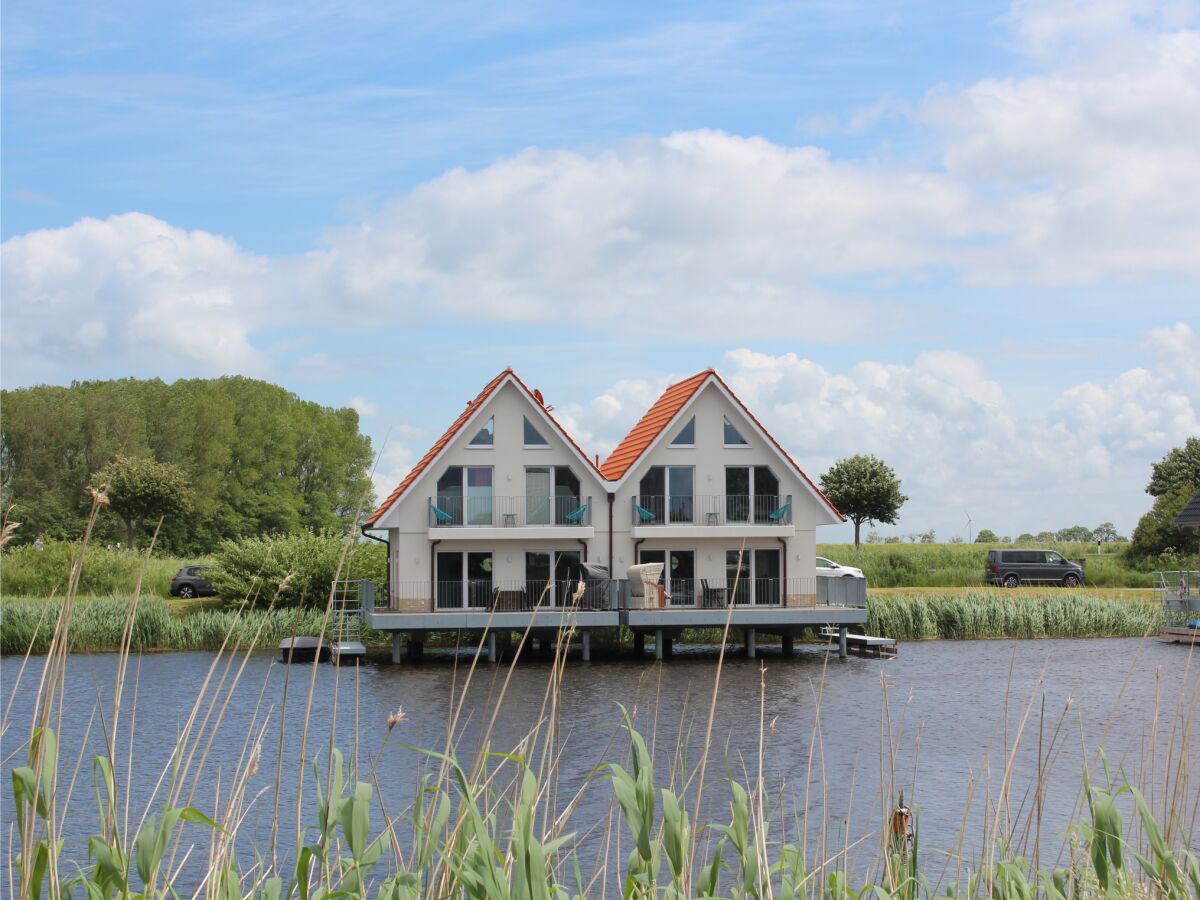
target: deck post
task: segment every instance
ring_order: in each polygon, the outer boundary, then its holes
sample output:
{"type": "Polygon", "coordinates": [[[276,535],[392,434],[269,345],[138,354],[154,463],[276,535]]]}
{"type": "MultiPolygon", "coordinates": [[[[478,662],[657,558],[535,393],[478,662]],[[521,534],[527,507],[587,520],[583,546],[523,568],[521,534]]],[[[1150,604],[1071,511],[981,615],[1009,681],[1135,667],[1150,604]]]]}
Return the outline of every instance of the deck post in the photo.
{"type": "Polygon", "coordinates": [[[487,637],[487,650],[489,663],[496,663],[498,658],[497,653],[497,637],[495,631],[489,631],[487,637]]]}
{"type": "Polygon", "coordinates": [[[838,638],[839,658],[844,659],[848,658],[847,639],[848,631],[847,626],[843,625],[839,627],[838,638]]]}
{"type": "Polygon", "coordinates": [[[790,633],[782,635],[782,650],[783,656],[789,658],[794,655],[794,636],[790,633]]]}
{"type": "Polygon", "coordinates": [[[633,646],[635,655],[639,657],[644,656],[645,650],[645,636],[643,632],[635,632],[634,637],[633,646]]]}
{"type": "Polygon", "coordinates": [[[655,659],[661,661],[664,657],[664,648],[663,643],[664,639],[663,632],[661,628],[656,630],[655,635],[655,659]]]}
{"type": "Polygon", "coordinates": [[[591,656],[590,651],[590,630],[584,629],[581,633],[581,638],[582,660],[586,662],[590,661],[591,656]]]}
{"type": "Polygon", "coordinates": [[[744,633],[746,657],[753,660],[756,656],[756,629],[752,628],[746,628],[744,633]]]}
{"type": "Polygon", "coordinates": [[[392,633],[391,646],[391,660],[393,664],[399,664],[402,659],[402,649],[401,645],[402,639],[402,632],[397,631],[392,633]]]}

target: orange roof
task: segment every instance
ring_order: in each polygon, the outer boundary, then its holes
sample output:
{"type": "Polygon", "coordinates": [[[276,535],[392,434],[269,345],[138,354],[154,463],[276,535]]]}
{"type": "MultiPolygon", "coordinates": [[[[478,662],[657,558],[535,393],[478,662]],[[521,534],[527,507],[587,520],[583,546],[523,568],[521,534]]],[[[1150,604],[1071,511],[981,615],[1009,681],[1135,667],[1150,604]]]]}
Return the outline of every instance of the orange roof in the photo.
{"type": "Polygon", "coordinates": [[[747,417],[767,438],[779,453],[840,520],[845,518],[729,387],[715,370],[710,368],[667,388],[657,401],[613,451],[600,469],[606,480],[615,481],[623,477],[710,377],[716,381],[747,417]]]}
{"type": "Polygon", "coordinates": [[[538,396],[508,367],[491,380],[467,406],[441,437],[417,463],[409,473],[379,506],[367,521],[365,527],[373,526],[421,475],[466,425],[473,415],[509,377],[520,387],[557,429],[570,446],[574,448],[587,465],[600,475],[599,471],[578,445],[545,407],[538,396]]]}
{"type": "Polygon", "coordinates": [[[618,481],[635,463],[682,408],[692,397],[710,375],[716,375],[715,370],[708,369],[698,374],[667,388],[660,397],[612,452],[602,465],[600,471],[607,480],[618,481]]]}

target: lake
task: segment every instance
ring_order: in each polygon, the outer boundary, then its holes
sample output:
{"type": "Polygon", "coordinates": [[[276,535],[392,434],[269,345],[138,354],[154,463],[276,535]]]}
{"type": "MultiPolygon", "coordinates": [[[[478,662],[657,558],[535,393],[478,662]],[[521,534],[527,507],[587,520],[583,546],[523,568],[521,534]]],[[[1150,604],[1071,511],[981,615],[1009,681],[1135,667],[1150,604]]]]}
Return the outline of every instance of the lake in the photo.
{"type": "MultiPolygon", "coordinates": [[[[815,646],[801,646],[792,660],[767,647],[759,660],[725,659],[707,766],[704,811],[709,821],[729,821],[727,772],[750,785],[758,769],[762,721],[762,774],[779,822],[809,813],[808,844],[817,852],[823,822],[827,849],[862,839],[856,858],[861,869],[875,860],[880,824],[902,788],[908,805],[919,808],[923,867],[935,881],[956,848],[976,859],[1012,744],[1028,712],[1009,794],[1017,839],[1027,835],[1041,734],[1043,758],[1049,756],[1055,727],[1069,702],[1046,785],[1040,829],[1042,866],[1058,858],[1079,797],[1080,770],[1102,739],[1111,768],[1143,783],[1163,775],[1161,757],[1151,773],[1151,743],[1165,744],[1168,728],[1151,731],[1157,696],[1168,720],[1182,688],[1194,694],[1200,680],[1186,648],[1135,639],[931,642],[903,644],[896,660],[837,659],[815,646]]],[[[604,829],[611,809],[611,787],[595,777],[598,763],[621,759],[626,744],[614,732],[625,704],[655,752],[658,785],[665,785],[683,749],[692,767],[702,747],[716,668],[715,649],[684,646],[665,664],[621,658],[568,662],[554,712],[559,726],[558,810],[591,779],[567,830],[604,829]]],[[[448,718],[462,692],[471,658],[464,654],[398,666],[318,667],[305,757],[324,752],[331,739],[366,772],[374,758],[386,809],[394,816],[410,803],[424,756],[402,745],[443,749],[448,718]],[[387,717],[399,708],[405,717],[388,736],[387,717]]],[[[250,735],[262,732],[260,764],[247,793],[259,795],[242,828],[240,852],[269,851],[280,712],[287,677],[280,820],[281,848],[294,845],[296,783],[301,764],[300,735],[311,666],[284,667],[268,654],[251,654],[234,690],[211,695],[224,716],[193,803],[211,812],[215,791],[227,792],[250,735]]],[[[154,787],[214,658],[207,653],[160,653],[131,658],[121,738],[128,740],[131,709],[135,710],[132,791],[134,819],[154,787]]],[[[66,832],[67,858],[82,858],[86,837],[97,828],[89,759],[103,746],[98,717],[82,740],[99,699],[107,716],[117,656],[80,654],[70,658],[61,743],[63,781],[84,753],[66,832]]],[[[459,755],[467,759],[494,716],[491,747],[501,752],[516,749],[543,712],[551,664],[531,659],[512,668],[479,664],[461,706],[459,755]]],[[[0,659],[9,730],[4,736],[3,821],[12,820],[11,777],[14,747],[27,735],[41,659],[33,659],[14,693],[20,658],[0,659]]],[[[305,824],[316,819],[310,785],[301,812],[305,824]]],[[[584,840],[580,858],[595,858],[597,841],[584,840]]],[[[1192,739],[1189,762],[1195,774],[1200,741],[1192,739]]]]}

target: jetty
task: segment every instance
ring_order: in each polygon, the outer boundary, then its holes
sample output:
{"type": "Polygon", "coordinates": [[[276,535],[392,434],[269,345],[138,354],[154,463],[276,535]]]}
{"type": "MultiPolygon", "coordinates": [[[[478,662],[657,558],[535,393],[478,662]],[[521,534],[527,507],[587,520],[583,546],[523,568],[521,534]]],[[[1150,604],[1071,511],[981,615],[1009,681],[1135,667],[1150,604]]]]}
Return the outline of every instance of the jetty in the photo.
{"type": "Polygon", "coordinates": [[[1156,572],[1164,609],[1164,625],[1160,631],[1159,640],[1166,643],[1183,644],[1189,646],[1200,646],[1200,571],[1180,570],[1156,572]]]}
{"type": "Polygon", "coordinates": [[[671,659],[674,642],[685,629],[728,628],[741,640],[748,658],[756,658],[760,635],[778,636],[784,657],[793,655],[795,638],[807,630],[831,629],[839,638],[840,655],[845,656],[854,642],[848,629],[864,626],[868,615],[865,583],[860,579],[805,579],[802,585],[775,578],[775,585],[756,584],[753,590],[743,590],[740,584],[712,588],[697,603],[677,604],[643,579],[592,578],[561,585],[555,591],[499,590],[481,596],[477,606],[441,609],[433,599],[425,609],[414,609],[412,603],[390,603],[383,591],[378,603],[363,603],[361,616],[366,627],[391,634],[393,662],[420,658],[429,632],[463,631],[482,647],[489,661],[497,662],[504,647],[512,644],[513,638],[527,633],[535,651],[543,653],[568,635],[579,643],[582,660],[590,661],[591,633],[597,629],[624,626],[632,631],[634,655],[643,655],[652,641],[654,659],[671,659]]]}

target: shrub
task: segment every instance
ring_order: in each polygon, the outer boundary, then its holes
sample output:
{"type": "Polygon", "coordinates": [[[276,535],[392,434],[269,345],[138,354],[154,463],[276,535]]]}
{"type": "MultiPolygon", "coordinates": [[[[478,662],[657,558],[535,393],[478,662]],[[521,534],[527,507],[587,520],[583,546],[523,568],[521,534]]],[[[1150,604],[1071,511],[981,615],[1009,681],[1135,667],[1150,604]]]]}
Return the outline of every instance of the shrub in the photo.
{"type": "Polygon", "coordinates": [[[223,541],[215,555],[211,580],[219,595],[228,602],[237,604],[247,599],[252,606],[267,606],[279,591],[274,605],[324,608],[335,576],[343,580],[366,579],[383,582],[386,570],[385,548],[379,543],[354,543],[339,575],[338,564],[344,549],[343,540],[335,535],[300,532],[287,535],[272,535],[223,541]]]}
{"type": "MultiPolygon", "coordinates": [[[[79,595],[131,594],[144,567],[143,592],[164,595],[168,593],[171,577],[184,565],[203,562],[199,559],[184,560],[171,557],[153,557],[147,562],[142,554],[123,549],[109,549],[93,544],[88,548],[79,588],[79,595]]],[[[72,565],[79,551],[79,543],[49,539],[40,550],[31,545],[5,547],[0,565],[0,593],[7,597],[20,595],[43,596],[65,592],[72,565]]]]}

